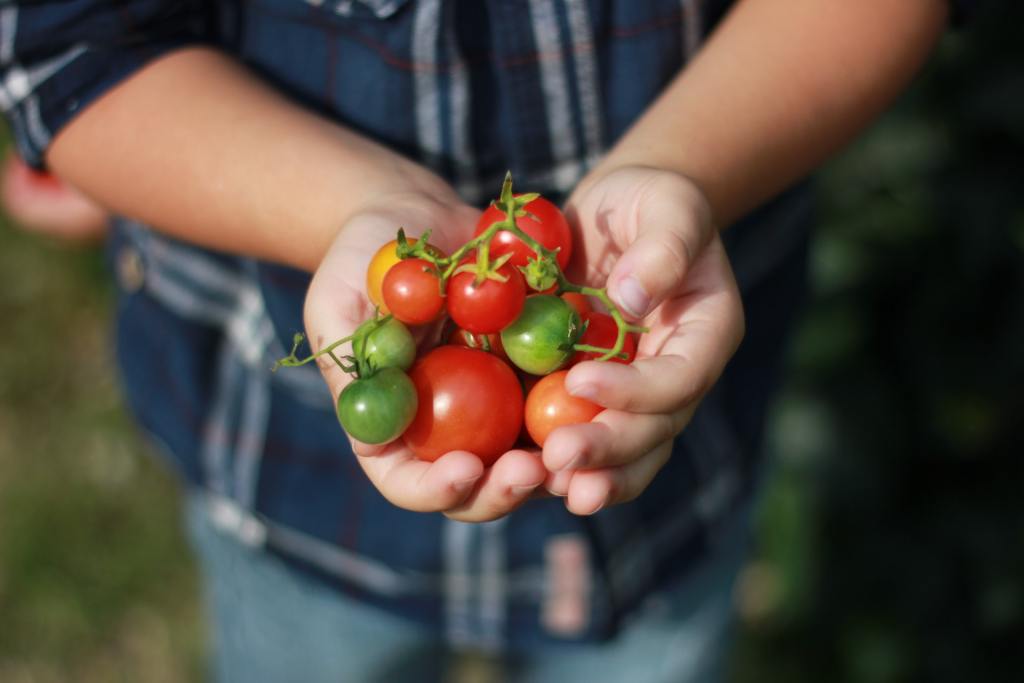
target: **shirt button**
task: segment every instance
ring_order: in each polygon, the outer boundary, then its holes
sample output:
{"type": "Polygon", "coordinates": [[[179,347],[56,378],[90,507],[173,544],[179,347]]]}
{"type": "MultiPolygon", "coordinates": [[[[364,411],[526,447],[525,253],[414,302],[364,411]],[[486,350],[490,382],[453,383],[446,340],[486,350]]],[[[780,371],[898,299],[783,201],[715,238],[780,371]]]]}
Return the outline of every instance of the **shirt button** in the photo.
{"type": "Polygon", "coordinates": [[[134,293],[141,289],[145,279],[144,269],[142,259],[137,249],[126,245],[119,250],[116,261],[116,275],[121,288],[128,293],[134,293]]]}

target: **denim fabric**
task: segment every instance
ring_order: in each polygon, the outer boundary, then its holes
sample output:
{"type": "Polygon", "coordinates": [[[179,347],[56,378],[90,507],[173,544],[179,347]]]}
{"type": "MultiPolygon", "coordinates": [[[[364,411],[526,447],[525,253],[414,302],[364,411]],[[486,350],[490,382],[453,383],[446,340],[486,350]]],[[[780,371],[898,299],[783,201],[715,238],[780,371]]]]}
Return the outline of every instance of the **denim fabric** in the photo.
{"type": "Polygon", "coordinates": [[[211,669],[220,683],[279,683],[283,681],[346,683],[434,683],[485,679],[514,683],[563,683],[579,681],[594,683],[714,683],[725,679],[730,642],[733,586],[748,546],[748,520],[744,513],[725,534],[719,551],[696,567],[692,576],[644,602],[613,643],[534,646],[496,654],[454,650],[446,644],[443,632],[399,617],[356,600],[307,575],[275,555],[251,549],[213,524],[204,494],[194,494],[187,499],[187,523],[190,539],[197,555],[207,593],[206,603],[213,629],[211,669]]]}

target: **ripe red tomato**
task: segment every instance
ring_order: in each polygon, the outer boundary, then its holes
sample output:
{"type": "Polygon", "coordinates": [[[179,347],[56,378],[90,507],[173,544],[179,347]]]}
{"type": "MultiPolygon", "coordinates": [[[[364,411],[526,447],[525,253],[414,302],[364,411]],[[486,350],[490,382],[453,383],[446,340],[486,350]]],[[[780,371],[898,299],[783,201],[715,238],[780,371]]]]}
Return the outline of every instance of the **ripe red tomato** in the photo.
{"type": "Polygon", "coordinates": [[[560,297],[576,309],[582,320],[592,309],[589,300],[583,294],[575,292],[565,292],[560,297]]]}
{"type": "Polygon", "coordinates": [[[440,283],[436,269],[429,262],[419,259],[406,259],[397,263],[390,268],[384,278],[382,285],[382,293],[384,302],[394,317],[407,324],[426,324],[436,319],[444,304],[440,289],[440,283]]]}
{"type": "Polygon", "coordinates": [[[476,334],[498,333],[516,319],[523,307],[526,294],[526,287],[522,275],[512,265],[507,264],[498,269],[498,273],[506,277],[506,281],[487,279],[477,285],[475,280],[476,274],[470,271],[458,273],[449,280],[447,290],[447,310],[453,321],[462,328],[476,334]]]}
{"type": "Polygon", "coordinates": [[[530,391],[525,403],[525,423],[527,431],[535,443],[542,446],[550,433],[558,427],[573,424],[586,423],[603,410],[601,406],[588,400],[570,395],[565,389],[564,381],[568,371],[562,370],[541,378],[530,391]]]}
{"type": "MultiPolygon", "coordinates": [[[[390,268],[400,261],[397,252],[398,240],[392,240],[379,248],[373,256],[367,269],[366,280],[366,286],[367,296],[374,305],[380,307],[381,313],[386,315],[389,311],[383,299],[382,292],[383,280],[390,268]]],[[[427,249],[436,256],[445,255],[439,249],[428,243],[427,249]]],[[[410,245],[417,243],[418,237],[408,237],[407,240],[410,245]]]]}
{"type": "Polygon", "coordinates": [[[441,346],[428,353],[413,366],[410,376],[416,388],[419,407],[415,418],[403,435],[404,442],[418,458],[431,462],[453,450],[465,450],[479,456],[487,467],[515,444],[523,419],[523,393],[514,371],[495,356],[482,351],[454,346],[441,346]]]}
{"type": "MultiPolygon", "coordinates": [[[[583,315],[584,322],[588,323],[586,329],[578,343],[605,348],[613,348],[617,337],[618,328],[614,320],[610,315],[595,311],[591,311],[583,315]]],[[[616,362],[627,364],[633,361],[636,355],[637,343],[636,334],[627,331],[622,350],[627,355],[626,359],[617,357],[609,360],[616,362]]],[[[573,359],[573,363],[599,358],[602,354],[594,352],[578,352],[573,359]]]]}
{"type": "Polygon", "coordinates": [[[447,340],[447,344],[486,351],[494,355],[503,360],[507,360],[507,356],[504,351],[501,341],[500,334],[494,333],[483,335],[476,335],[456,326],[449,335],[447,340]]]}
{"type": "MultiPolygon", "coordinates": [[[[543,197],[538,197],[524,206],[525,210],[534,215],[538,220],[525,216],[516,219],[516,225],[548,249],[559,249],[556,259],[559,266],[564,270],[568,265],[572,252],[572,240],[570,228],[564,216],[558,207],[543,197]]],[[[513,254],[510,263],[514,266],[526,266],[529,258],[535,256],[534,251],[512,233],[500,230],[491,241],[490,253],[493,258],[509,253],[513,254]]],[[[495,222],[503,220],[505,216],[503,212],[492,205],[480,217],[474,235],[480,235],[495,222]]]]}

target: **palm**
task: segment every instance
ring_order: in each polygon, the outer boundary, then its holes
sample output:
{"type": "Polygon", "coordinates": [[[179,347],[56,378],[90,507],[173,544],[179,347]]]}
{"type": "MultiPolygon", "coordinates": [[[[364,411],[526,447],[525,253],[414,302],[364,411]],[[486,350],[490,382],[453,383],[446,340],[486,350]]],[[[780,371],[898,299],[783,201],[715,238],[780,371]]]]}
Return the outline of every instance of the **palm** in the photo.
{"type": "Polygon", "coordinates": [[[568,275],[594,287],[608,286],[611,297],[622,305],[626,279],[639,279],[648,302],[641,305],[642,315],[636,316],[649,330],[640,340],[637,362],[630,366],[594,362],[581,364],[571,371],[566,386],[589,388],[591,398],[609,409],[589,423],[555,431],[545,444],[544,463],[555,472],[547,486],[556,493],[568,495],[570,509],[583,514],[640,494],[668,458],[670,440],[686,424],[703,394],[717,378],[742,336],[742,311],[737,288],[720,238],[713,230],[701,195],[692,184],[675,175],[649,169],[624,169],[581,189],[570,199],[568,213],[577,230],[578,248],[568,275]]]}

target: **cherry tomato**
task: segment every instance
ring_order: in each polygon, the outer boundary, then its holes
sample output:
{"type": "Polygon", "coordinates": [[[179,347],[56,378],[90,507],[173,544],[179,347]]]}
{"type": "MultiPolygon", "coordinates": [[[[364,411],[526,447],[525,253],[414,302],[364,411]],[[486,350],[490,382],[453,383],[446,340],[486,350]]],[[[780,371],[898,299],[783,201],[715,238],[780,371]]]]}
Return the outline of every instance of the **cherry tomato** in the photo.
{"type": "Polygon", "coordinates": [[[417,392],[419,408],[415,418],[403,435],[404,442],[419,459],[432,461],[453,450],[464,450],[475,454],[488,466],[515,444],[523,419],[523,394],[514,370],[494,356],[482,351],[454,346],[440,346],[424,356],[413,366],[410,376],[417,392]]]}
{"type": "Polygon", "coordinates": [[[364,338],[353,343],[354,351],[357,356],[362,352],[371,367],[375,369],[382,369],[388,367],[396,367],[403,370],[409,370],[415,358],[416,348],[415,342],[407,327],[395,318],[391,319],[377,327],[364,338]]]}
{"type": "Polygon", "coordinates": [[[439,278],[435,267],[428,262],[420,259],[406,259],[392,266],[386,275],[382,284],[382,292],[384,301],[394,317],[408,324],[424,324],[435,320],[443,308],[444,300],[441,295],[439,278]]]}
{"type": "MultiPolygon", "coordinates": [[[[548,249],[559,249],[556,258],[558,265],[564,270],[568,264],[572,253],[572,240],[570,228],[563,214],[553,203],[542,197],[538,197],[523,207],[538,220],[525,216],[516,219],[517,226],[548,249]]],[[[495,234],[490,246],[490,253],[493,258],[509,253],[513,254],[510,263],[514,266],[526,266],[529,259],[535,256],[533,250],[512,233],[507,231],[500,231],[495,234]]],[[[475,236],[481,234],[495,222],[503,220],[506,214],[492,205],[481,215],[475,230],[475,236]]]]}
{"type": "Polygon", "coordinates": [[[453,345],[481,350],[488,352],[503,360],[507,360],[507,356],[504,351],[499,334],[495,333],[483,335],[477,335],[460,328],[455,327],[448,337],[447,343],[453,345]]]}
{"type": "MultiPolygon", "coordinates": [[[[582,317],[587,324],[586,328],[578,343],[591,345],[603,348],[612,348],[617,338],[618,328],[613,318],[609,315],[595,311],[591,311],[582,317]]],[[[625,364],[631,363],[635,358],[637,347],[637,341],[635,333],[627,332],[621,352],[626,354],[627,358],[616,357],[608,360],[625,364]]],[[[596,352],[578,352],[574,357],[573,362],[596,359],[604,355],[596,352]]]]}
{"type": "MultiPolygon", "coordinates": [[[[394,265],[400,261],[396,251],[398,244],[398,240],[393,240],[379,248],[371,260],[366,272],[366,289],[367,295],[371,302],[380,308],[383,315],[390,312],[385,304],[382,293],[382,283],[388,271],[394,265]]],[[[444,256],[441,250],[428,243],[427,249],[437,256],[444,256]]],[[[411,237],[407,238],[408,244],[415,244],[418,238],[411,237]]]]}
{"type": "Polygon", "coordinates": [[[575,308],[581,318],[584,318],[585,314],[592,310],[589,300],[583,294],[575,292],[565,292],[560,297],[575,308]]]}
{"type": "Polygon", "coordinates": [[[337,402],[337,415],[343,429],[354,438],[368,444],[386,443],[400,436],[413,419],[417,411],[417,397],[416,388],[406,373],[395,367],[388,367],[368,377],[355,380],[348,384],[339,395],[337,402]]]}
{"type": "Polygon", "coordinates": [[[447,290],[447,310],[453,321],[464,329],[476,334],[489,334],[499,332],[517,318],[522,309],[526,294],[526,287],[522,275],[514,268],[507,264],[496,271],[507,279],[505,281],[486,279],[478,285],[475,273],[470,271],[458,273],[449,280],[447,290]]]}
{"type": "Polygon", "coordinates": [[[525,425],[530,436],[537,445],[542,446],[550,433],[558,427],[573,424],[586,423],[603,410],[601,406],[588,400],[570,395],[565,388],[564,382],[568,371],[562,370],[541,378],[529,392],[525,406],[525,425]]]}
{"type": "Polygon", "coordinates": [[[502,344],[510,360],[523,371],[538,375],[545,375],[558,369],[566,363],[574,353],[572,347],[579,335],[580,319],[574,308],[559,297],[552,295],[536,295],[527,298],[519,318],[501,332],[502,344]]]}

